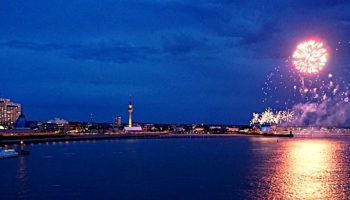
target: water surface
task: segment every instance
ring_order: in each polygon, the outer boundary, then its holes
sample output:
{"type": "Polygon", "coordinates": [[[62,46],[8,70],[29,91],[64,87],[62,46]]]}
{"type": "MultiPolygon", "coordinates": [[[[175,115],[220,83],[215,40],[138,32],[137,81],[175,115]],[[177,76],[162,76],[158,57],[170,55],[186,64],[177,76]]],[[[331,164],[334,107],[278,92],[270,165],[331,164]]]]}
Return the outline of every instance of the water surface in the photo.
{"type": "Polygon", "coordinates": [[[273,199],[346,199],[350,197],[350,141],[350,137],[320,138],[271,138],[236,136],[238,137],[150,139],[67,142],[27,145],[27,149],[31,151],[31,156],[0,160],[0,199],[273,199]]]}

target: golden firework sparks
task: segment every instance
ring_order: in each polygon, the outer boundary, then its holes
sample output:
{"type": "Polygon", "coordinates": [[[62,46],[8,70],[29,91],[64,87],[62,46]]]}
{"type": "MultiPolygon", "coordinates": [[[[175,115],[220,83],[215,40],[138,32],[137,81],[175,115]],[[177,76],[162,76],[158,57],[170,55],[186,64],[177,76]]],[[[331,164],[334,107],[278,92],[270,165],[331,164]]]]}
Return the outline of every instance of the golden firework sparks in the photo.
{"type": "Polygon", "coordinates": [[[294,52],[293,57],[293,63],[298,71],[303,72],[301,73],[313,74],[317,73],[322,70],[325,65],[326,65],[328,58],[328,54],[327,50],[324,46],[323,43],[315,40],[308,40],[310,41],[301,42],[303,43],[299,44],[294,52]]]}

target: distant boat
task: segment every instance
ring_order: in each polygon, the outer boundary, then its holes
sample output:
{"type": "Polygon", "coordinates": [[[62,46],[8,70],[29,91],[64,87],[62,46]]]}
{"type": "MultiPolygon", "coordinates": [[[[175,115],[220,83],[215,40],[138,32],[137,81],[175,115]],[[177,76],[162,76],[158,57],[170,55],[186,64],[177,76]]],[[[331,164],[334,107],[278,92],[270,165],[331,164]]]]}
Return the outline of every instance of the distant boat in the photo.
{"type": "Polygon", "coordinates": [[[5,158],[16,157],[18,156],[18,152],[17,152],[13,149],[5,149],[2,147],[0,147],[0,158],[5,158]]]}

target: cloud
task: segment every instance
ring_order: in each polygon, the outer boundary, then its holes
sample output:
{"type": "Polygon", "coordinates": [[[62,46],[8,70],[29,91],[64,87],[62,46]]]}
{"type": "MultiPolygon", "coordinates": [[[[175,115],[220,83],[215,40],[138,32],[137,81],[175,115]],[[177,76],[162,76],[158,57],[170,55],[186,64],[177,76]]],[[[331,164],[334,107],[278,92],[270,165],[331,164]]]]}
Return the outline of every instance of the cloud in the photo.
{"type": "Polygon", "coordinates": [[[169,10],[177,10],[186,13],[189,17],[197,20],[197,26],[210,34],[214,33],[221,37],[230,37],[241,38],[242,42],[247,43],[253,43],[261,41],[262,36],[263,38],[268,33],[272,33],[274,30],[278,13],[279,13],[278,9],[279,5],[271,4],[263,6],[257,6],[261,4],[258,1],[258,4],[250,3],[234,3],[226,1],[217,2],[209,2],[198,4],[194,4],[190,2],[184,3],[180,3],[169,5],[169,10]]]}
{"type": "Polygon", "coordinates": [[[147,59],[151,56],[155,54],[158,50],[150,47],[144,46],[134,46],[132,45],[114,42],[103,42],[91,44],[67,44],[45,43],[29,42],[25,41],[11,40],[13,41],[4,42],[0,43],[0,47],[5,47],[17,49],[22,49],[34,51],[45,52],[49,52],[62,53],[66,56],[73,59],[78,60],[88,60],[105,62],[120,63],[139,62],[147,59]]]}
{"type": "MultiPolygon", "coordinates": [[[[251,0],[247,1],[217,0],[132,0],[116,1],[104,0],[50,1],[38,0],[34,2],[21,2],[20,7],[16,1],[7,0],[0,7],[0,25],[2,29],[0,36],[1,65],[5,74],[14,74],[5,78],[10,86],[21,84],[27,87],[24,91],[30,92],[33,88],[40,88],[45,80],[60,88],[60,83],[66,83],[78,97],[85,94],[98,97],[100,91],[107,91],[104,98],[108,99],[114,96],[108,91],[120,91],[115,96],[132,91],[148,94],[152,91],[158,92],[160,106],[165,107],[173,99],[183,99],[188,103],[195,93],[200,93],[205,102],[187,104],[191,109],[212,108],[216,105],[228,105],[224,102],[237,97],[233,102],[235,110],[226,109],[218,115],[225,116],[225,112],[232,111],[241,123],[248,122],[248,115],[242,114],[264,106],[259,103],[259,90],[265,80],[265,74],[288,57],[297,43],[306,37],[320,34],[331,46],[341,40],[349,41],[350,23],[349,1],[341,0],[298,1],[292,0],[251,0]],[[108,66],[119,66],[117,70],[108,66]],[[51,68],[60,69],[58,73],[51,68]]],[[[337,55],[341,55],[346,64],[348,60],[344,43],[337,55]]],[[[39,92],[46,96],[51,88],[42,88],[39,92]]],[[[183,108],[179,102],[172,101],[173,108],[183,108]]],[[[188,115],[189,120],[198,117],[198,113],[188,115]]],[[[151,111],[145,111],[145,115],[152,115],[151,111]]],[[[62,96],[70,96],[62,91],[62,96]]],[[[85,95],[81,101],[86,101],[85,95]]],[[[333,53],[332,60],[336,60],[333,53]]]]}
{"type": "Polygon", "coordinates": [[[101,44],[103,45],[81,46],[68,54],[72,59],[83,60],[90,60],[106,62],[122,63],[137,62],[146,60],[157,52],[157,50],[150,47],[142,46],[121,45],[117,44],[105,45],[101,44]]]}
{"type": "Polygon", "coordinates": [[[199,39],[192,37],[188,35],[180,34],[181,35],[176,35],[170,39],[166,38],[167,39],[164,39],[163,49],[164,53],[169,53],[173,55],[176,55],[187,54],[197,50],[201,50],[206,44],[206,40],[204,39],[199,39]]]}
{"type": "Polygon", "coordinates": [[[205,48],[209,48],[207,45],[207,40],[203,38],[198,39],[190,35],[182,34],[177,34],[171,37],[167,37],[163,36],[161,47],[151,47],[143,45],[131,45],[126,43],[116,42],[100,42],[87,44],[81,43],[71,44],[43,43],[27,41],[12,40],[10,41],[0,43],[0,47],[2,47],[40,52],[50,52],[64,55],[72,59],[76,60],[89,61],[87,60],[124,64],[122,63],[140,62],[148,60],[149,58],[153,58],[161,56],[165,54],[176,56],[189,54],[195,51],[200,51],[205,48]]]}

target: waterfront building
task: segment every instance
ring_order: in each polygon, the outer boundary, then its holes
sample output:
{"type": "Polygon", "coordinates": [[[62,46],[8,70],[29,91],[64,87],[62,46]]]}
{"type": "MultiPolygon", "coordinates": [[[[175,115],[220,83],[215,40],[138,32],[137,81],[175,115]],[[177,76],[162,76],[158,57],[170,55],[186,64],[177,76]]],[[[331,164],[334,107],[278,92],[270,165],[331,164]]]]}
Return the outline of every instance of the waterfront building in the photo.
{"type": "Polygon", "coordinates": [[[48,122],[40,124],[40,130],[43,132],[52,132],[59,133],[63,132],[68,128],[66,128],[68,125],[68,121],[58,118],[54,118],[56,119],[50,120],[48,122]]]}
{"type": "Polygon", "coordinates": [[[202,123],[203,124],[197,125],[192,125],[192,131],[193,133],[197,133],[201,134],[207,132],[209,129],[206,125],[202,123]]]}
{"type": "Polygon", "coordinates": [[[114,121],[114,125],[118,127],[122,126],[122,120],[121,122],[122,118],[120,116],[116,116],[118,117],[115,117],[114,121]]]}
{"type": "Polygon", "coordinates": [[[18,134],[23,133],[21,134],[27,133],[31,134],[37,132],[36,130],[32,130],[28,125],[28,123],[25,116],[22,112],[18,118],[15,122],[12,128],[13,129],[7,130],[10,132],[18,134]]]}
{"type": "Polygon", "coordinates": [[[186,131],[185,127],[179,126],[175,126],[174,128],[173,126],[173,131],[177,133],[184,133],[186,131]]]}
{"type": "Polygon", "coordinates": [[[68,122],[68,123],[64,125],[64,131],[70,133],[81,133],[83,131],[82,124],[81,122],[68,122]]]}
{"type": "Polygon", "coordinates": [[[11,102],[10,99],[8,99],[0,98],[0,125],[7,127],[13,127],[14,124],[21,114],[21,105],[16,103],[11,102]]]}
{"type": "Polygon", "coordinates": [[[239,130],[239,128],[237,127],[226,127],[226,131],[229,132],[238,132],[239,130]]]}
{"type": "Polygon", "coordinates": [[[22,112],[14,124],[14,128],[17,129],[23,129],[27,128],[27,121],[25,116],[22,112]]]}
{"type": "Polygon", "coordinates": [[[193,130],[194,133],[204,133],[205,129],[204,127],[195,127],[193,130]]]}
{"type": "Polygon", "coordinates": [[[140,126],[135,126],[131,127],[124,127],[124,130],[128,132],[138,132],[142,131],[142,127],[140,126]]]}

